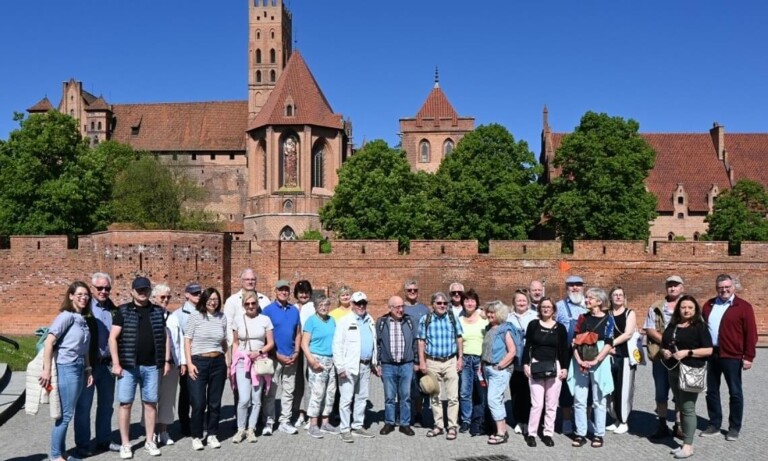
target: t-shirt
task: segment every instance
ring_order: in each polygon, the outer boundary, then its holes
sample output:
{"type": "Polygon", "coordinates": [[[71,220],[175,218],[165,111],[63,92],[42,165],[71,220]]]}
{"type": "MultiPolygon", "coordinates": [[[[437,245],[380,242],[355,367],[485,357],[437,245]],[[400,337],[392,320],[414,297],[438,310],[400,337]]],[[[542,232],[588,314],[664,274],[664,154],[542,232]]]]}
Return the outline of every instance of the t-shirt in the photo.
{"type": "Polygon", "coordinates": [[[551,329],[542,325],[538,319],[529,323],[526,332],[525,347],[523,357],[523,364],[530,364],[533,357],[538,361],[558,360],[562,369],[566,369],[570,358],[566,327],[556,321],[551,329]]]}
{"type": "Polygon", "coordinates": [[[56,338],[58,354],[56,362],[62,364],[71,363],[88,353],[90,341],[90,332],[85,320],[81,314],[70,312],[61,312],[54,320],[49,329],[49,334],[53,334],[56,338]]]}
{"type": "Polygon", "coordinates": [[[463,331],[462,340],[463,338],[463,351],[465,355],[473,355],[480,356],[482,352],[484,332],[488,324],[488,319],[479,318],[476,322],[472,323],[467,322],[467,317],[461,316],[460,321],[463,331]]]}
{"type": "Polygon", "coordinates": [[[223,313],[219,312],[209,315],[204,315],[198,311],[194,311],[190,316],[184,336],[191,339],[191,356],[205,353],[216,352],[224,352],[224,348],[221,343],[226,339],[226,332],[227,320],[223,313]]]}
{"type": "MultiPolygon", "coordinates": [[[[136,366],[156,366],[155,347],[155,342],[150,319],[150,304],[145,306],[134,305],[138,318],[138,329],[136,339],[136,366]]],[[[124,318],[119,309],[113,319],[112,324],[117,326],[124,327],[124,318]]]]}
{"type": "Polygon", "coordinates": [[[238,350],[243,351],[258,351],[264,348],[266,344],[266,332],[274,329],[270,317],[260,314],[252,318],[246,315],[239,316],[234,318],[233,330],[237,331],[239,346],[238,350]]]}
{"type": "MultiPolygon", "coordinates": [[[[664,349],[668,349],[673,352],[680,350],[688,350],[713,347],[712,339],[707,326],[705,322],[702,321],[684,328],[677,327],[670,325],[664,332],[662,338],[662,344],[664,349]]],[[[696,357],[686,357],[681,362],[689,366],[696,367],[703,367],[706,363],[706,358],[696,357]]],[[[671,359],[664,362],[668,368],[675,366],[677,360],[671,359]]]]}
{"type": "Polygon", "coordinates": [[[419,332],[418,330],[421,318],[427,315],[431,311],[428,307],[422,303],[417,303],[409,306],[406,302],[404,310],[404,313],[409,315],[413,319],[415,331],[417,337],[419,332]]]}
{"type": "Polygon", "coordinates": [[[345,316],[351,314],[352,312],[351,305],[350,308],[346,308],[338,307],[330,311],[329,315],[337,322],[345,316]]]}
{"type": "Polygon", "coordinates": [[[286,356],[292,355],[295,351],[295,340],[300,323],[300,315],[298,309],[290,303],[283,307],[278,301],[274,301],[263,310],[263,314],[270,318],[274,328],[273,332],[277,353],[286,356]]]}
{"type": "Polygon", "coordinates": [[[329,316],[325,321],[318,315],[313,315],[304,323],[303,331],[310,335],[309,349],[312,354],[328,357],[333,356],[332,346],[336,323],[334,319],[329,316]]]}
{"type": "Polygon", "coordinates": [[[301,306],[300,311],[300,320],[302,327],[305,325],[306,321],[316,313],[316,309],[313,302],[310,301],[301,306]]]}

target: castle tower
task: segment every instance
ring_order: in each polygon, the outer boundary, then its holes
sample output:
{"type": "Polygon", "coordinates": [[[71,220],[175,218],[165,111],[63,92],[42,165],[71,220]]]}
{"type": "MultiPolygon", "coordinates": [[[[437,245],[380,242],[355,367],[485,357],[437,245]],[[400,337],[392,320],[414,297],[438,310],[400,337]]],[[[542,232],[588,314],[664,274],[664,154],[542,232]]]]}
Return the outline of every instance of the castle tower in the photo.
{"type": "Polygon", "coordinates": [[[283,0],[248,0],[249,8],[248,82],[249,120],[254,119],[264,105],[280,77],[292,52],[292,17],[283,0]]]}

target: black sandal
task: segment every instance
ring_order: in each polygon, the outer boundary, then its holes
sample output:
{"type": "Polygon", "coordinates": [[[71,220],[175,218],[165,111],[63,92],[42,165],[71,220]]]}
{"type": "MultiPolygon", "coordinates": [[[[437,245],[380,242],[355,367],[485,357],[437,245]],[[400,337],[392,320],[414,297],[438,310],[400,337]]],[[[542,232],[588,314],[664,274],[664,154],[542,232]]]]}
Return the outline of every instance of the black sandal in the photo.
{"type": "Polygon", "coordinates": [[[426,437],[430,438],[438,436],[443,434],[444,430],[441,428],[436,427],[431,429],[426,433],[426,437]]]}
{"type": "Polygon", "coordinates": [[[577,436],[573,439],[572,443],[572,447],[580,447],[584,446],[587,442],[586,438],[582,436],[577,436]]]}
{"type": "Polygon", "coordinates": [[[604,442],[603,437],[597,436],[595,436],[592,441],[591,446],[591,447],[596,448],[602,448],[604,444],[604,442]]]}
{"type": "Polygon", "coordinates": [[[492,434],[489,438],[487,443],[491,445],[495,445],[502,444],[507,442],[509,437],[508,433],[503,433],[505,434],[492,434]]]}

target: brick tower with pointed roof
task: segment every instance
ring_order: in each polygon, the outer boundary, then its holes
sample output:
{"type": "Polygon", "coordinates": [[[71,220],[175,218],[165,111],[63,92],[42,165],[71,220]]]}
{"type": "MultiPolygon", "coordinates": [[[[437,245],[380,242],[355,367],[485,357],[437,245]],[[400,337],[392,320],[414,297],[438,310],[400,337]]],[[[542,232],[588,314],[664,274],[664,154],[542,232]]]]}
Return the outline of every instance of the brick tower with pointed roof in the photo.
{"type": "Polygon", "coordinates": [[[429,172],[436,172],[443,158],[449,154],[464,135],[474,129],[474,118],[459,116],[440,87],[438,71],[436,68],[433,88],[414,118],[400,118],[400,126],[401,144],[413,171],[423,170],[429,172]]]}

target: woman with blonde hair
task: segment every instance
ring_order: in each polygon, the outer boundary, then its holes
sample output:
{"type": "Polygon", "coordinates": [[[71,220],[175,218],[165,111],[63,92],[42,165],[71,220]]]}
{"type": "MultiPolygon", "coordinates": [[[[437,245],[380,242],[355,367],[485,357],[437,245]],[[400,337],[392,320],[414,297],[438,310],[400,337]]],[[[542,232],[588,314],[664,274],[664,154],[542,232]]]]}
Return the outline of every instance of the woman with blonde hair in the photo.
{"type": "Polygon", "coordinates": [[[506,321],[510,308],[500,301],[493,301],[486,304],[485,311],[489,323],[484,337],[482,351],[482,361],[487,382],[487,400],[490,413],[496,425],[495,432],[489,438],[487,443],[493,445],[506,443],[509,437],[505,420],[506,414],[504,403],[504,393],[508,385],[510,377],[510,367],[514,364],[516,355],[515,342],[512,335],[512,326],[506,321]]]}
{"type": "Polygon", "coordinates": [[[609,314],[613,319],[615,325],[613,339],[613,358],[611,369],[614,385],[614,392],[608,397],[608,411],[616,422],[605,428],[617,434],[622,434],[628,431],[627,423],[633,404],[635,373],[637,366],[630,363],[628,342],[632,339],[637,327],[637,322],[635,312],[626,306],[626,297],[624,291],[620,286],[615,286],[610,293],[610,303],[611,307],[609,314]]]}

